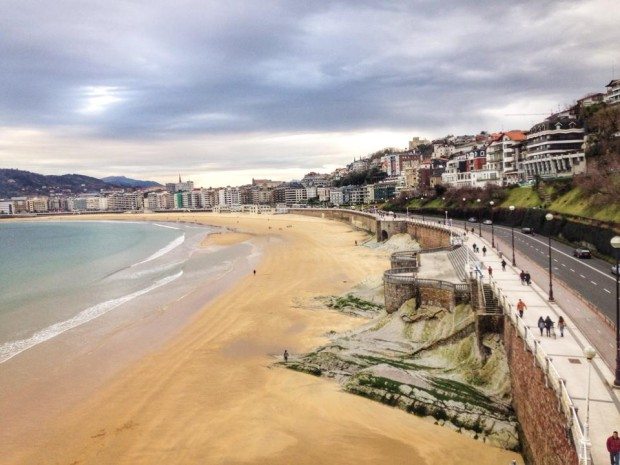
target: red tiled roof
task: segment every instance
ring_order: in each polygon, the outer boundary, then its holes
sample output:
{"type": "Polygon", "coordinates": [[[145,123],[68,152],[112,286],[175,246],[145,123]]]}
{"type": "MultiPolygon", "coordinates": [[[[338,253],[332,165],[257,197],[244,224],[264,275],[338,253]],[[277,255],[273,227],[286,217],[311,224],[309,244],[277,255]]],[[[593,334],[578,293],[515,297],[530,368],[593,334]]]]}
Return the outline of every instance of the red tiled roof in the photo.
{"type": "Polygon", "coordinates": [[[513,130],[511,131],[506,132],[503,134],[511,139],[511,140],[516,141],[521,141],[525,140],[526,136],[524,132],[519,130],[513,130]]]}

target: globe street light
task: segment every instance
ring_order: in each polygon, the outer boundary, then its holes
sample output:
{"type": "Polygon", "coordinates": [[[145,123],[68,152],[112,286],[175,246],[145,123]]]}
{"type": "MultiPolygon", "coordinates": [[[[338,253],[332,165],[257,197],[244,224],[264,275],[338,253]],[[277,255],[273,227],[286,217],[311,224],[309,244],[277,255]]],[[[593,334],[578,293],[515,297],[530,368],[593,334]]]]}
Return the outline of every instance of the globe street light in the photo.
{"type": "Polygon", "coordinates": [[[492,239],[492,247],[495,248],[494,237],[494,232],[493,215],[493,211],[494,201],[490,201],[489,204],[490,204],[491,218],[490,217],[491,221],[492,239]]]}
{"type": "Polygon", "coordinates": [[[512,265],[516,267],[515,253],[514,232],[514,218],[512,217],[512,213],[513,213],[515,209],[514,205],[509,206],[509,208],[511,212],[511,230],[512,250],[512,265]]]}
{"type": "Polygon", "coordinates": [[[620,266],[620,258],[619,254],[620,244],[620,236],[614,236],[610,241],[611,245],[614,249],[616,261],[615,269],[616,279],[616,365],[614,385],[616,386],[620,386],[620,266]]]}
{"type": "MultiPolygon", "coordinates": [[[[553,293],[552,270],[551,244],[551,224],[550,224],[549,228],[548,239],[548,252],[549,260],[548,264],[549,268],[549,294],[548,301],[554,301],[553,293]]],[[[551,213],[546,213],[545,218],[548,222],[552,221],[554,217],[551,213]]]]}
{"type": "Polygon", "coordinates": [[[479,197],[476,202],[477,202],[478,208],[478,214],[479,232],[479,236],[482,237],[481,222],[481,213],[480,204],[481,200],[479,197]]]}
{"type": "Polygon", "coordinates": [[[587,346],[584,350],[584,354],[588,361],[587,389],[586,398],[586,414],[580,448],[581,462],[585,465],[590,464],[590,451],[591,445],[589,437],[589,415],[590,393],[590,387],[591,369],[592,361],[596,355],[596,351],[591,346],[587,346]]]}
{"type": "Polygon", "coordinates": [[[463,200],[463,215],[464,213],[463,222],[463,226],[465,231],[467,231],[466,218],[465,211],[465,207],[466,199],[465,197],[461,200],[463,200]]]}

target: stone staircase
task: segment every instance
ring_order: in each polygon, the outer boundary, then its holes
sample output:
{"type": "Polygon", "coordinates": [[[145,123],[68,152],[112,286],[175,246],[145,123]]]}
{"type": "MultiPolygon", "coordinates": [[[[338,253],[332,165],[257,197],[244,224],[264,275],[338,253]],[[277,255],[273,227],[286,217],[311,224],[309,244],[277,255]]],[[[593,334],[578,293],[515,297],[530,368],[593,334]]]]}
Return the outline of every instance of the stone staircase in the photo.
{"type": "Polygon", "coordinates": [[[490,285],[488,284],[483,284],[483,294],[484,306],[486,313],[494,313],[498,314],[502,313],[498,303],[498,299],[495,296],[490,285]]]}
{"type": "Polygon", "coordinates": [[[471,251],[465,246],[461,246],[448,253],[448,258],[452,265],[458,278],[463,282],[467,282],[468,278],[467,261],[468,263],[467,257],[469,254],[469,263],[472,264],[479,262],[479,258],[471,251]]]}

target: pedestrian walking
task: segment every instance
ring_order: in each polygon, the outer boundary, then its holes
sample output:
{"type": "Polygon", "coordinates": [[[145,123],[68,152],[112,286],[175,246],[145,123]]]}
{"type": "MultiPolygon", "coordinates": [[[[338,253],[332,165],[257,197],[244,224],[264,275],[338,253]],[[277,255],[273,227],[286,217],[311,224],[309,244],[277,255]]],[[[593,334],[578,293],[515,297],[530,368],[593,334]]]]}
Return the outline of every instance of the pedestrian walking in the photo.
{"type": "Polygon", "coordinates": [[[543,332],[545,328],[545,321],[542,316],[540,317],[539,318],[537,323],[538,329],[539,327],[541,337],[543,336],[543,332]]]}
{"type": "Polygon", "coordinates": [[[477,246],[474,242],[472,245],[472,248],[475,253],[476,251],[477,253],[477,246]]]}
{"type": "Polygon", "coordinates": [[[520,276],[521,284],[524,285],[525,283],[525,272],[522,270],[520,274],[520,276]]]}
{"type": "Polygon", "coordinates": [[[546,333],[547,337],[550,337],[551,335],[551,331],[553,327],[554,323],[550,318],[547,314],[547,316],[544,321],[545,325],[546,333]]]}
{"type": "Polygon", "coordinates": [[[289,354],[287,350],[285,348],[285,352],[284,350],[283,356],[285,363],[287,363],[289,356],[289,354]]]}
{"type": "Polygon", "coordinates": [[[256,275],[256,271],[254,268],[253,273],[255,275],[256,275]]]}
{"type": "Polygon", "coordinates": [[[483,254],[483,256],[486,256],[486,252],[487,252],[486,246],[483,246],[482,250],[483,254]]]}
{"type": "Polygon", "coordinates": [[[523,316],[524,309],[528,307],[526,305],[520,298],[517,304],[517,309],[520,317],[522,318],[523,316]]]}
{"type": "Polygon", "coordinates": [[[488,273],[489,277],[492,277],[492,274],[493,270],[491,266],[489,266],[488,269],[488,273]]]}
{"type": "Polygon", "coordinates": [[[507,263],[504,258],[503,260],[502,258],[501,264],[502,268],[502,271],[506,271],[506,267],[507,263]]]}
{"type": "Polygon", "coordinates": [[[561,337],[564,337],[564,330],[566,326],[566,324],[564,318],[561,316],[560,315],[558,322],[558,326],[560,333],[561,337]]]}
{"type": "Polygon", "coordinates": [[[618,436],[618,432],[614,431],[612,435],[608,438],[606,443],[607,449],[610,454],[610,461],[611,465],[620,465],[620,439],[618,436]]]}
{"type": "Polygon", "coordinates": [[[529,272],[526,272],[525,275],[525,281],[528,286],[531,284],[531,276],[529,272]]]}

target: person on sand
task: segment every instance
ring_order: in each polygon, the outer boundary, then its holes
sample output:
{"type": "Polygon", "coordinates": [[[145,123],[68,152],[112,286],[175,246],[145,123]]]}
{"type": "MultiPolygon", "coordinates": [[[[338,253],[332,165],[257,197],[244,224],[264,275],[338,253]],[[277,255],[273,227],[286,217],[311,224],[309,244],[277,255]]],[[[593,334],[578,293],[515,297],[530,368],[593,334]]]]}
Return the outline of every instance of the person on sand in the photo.
{"type": "Polygon", "coordinates": [[[564,330],[566,326],[566,324],[564,318],[561,316],[560,315],[558,322],[558,326],[560,333],[561,337],[564,337],[564,330]]]}
{"type": "Polygon", "coordinates": [[[543,336],[543,332],[545,328],[545,321],[541,315],[537,323],[538,329],[539,327],[541,337],[543,336]]]}
{"type": "Polygon", "coordinates": [[[618,436],[618,432],[614,431],[612,435],[608,438],[606,443],[607,449],[610,455],[610,461],[611,465],[620,465],[620,439],[618,436]]]}
{"type": "Polygon", "coordinates": [[[253,273],[255,275],[256,275],[256,271],[254,268],[253,273]]]}
{"type": "Polygon", "coordinates": [[[284,354],[283,352],[283,357],[286,364],[288,362],[289,354],[287,350],[285,348],[284,354]]]}
{"type": "Polygon", "coordinates": [[[522,318],[523,316],[524,309],[528,307],[526,305],[520,298],[517,304],[517,309],[520,317],[522,318]]]}
{"type": "Polygon", "coordinates": [[[502,271],[506,271],[506,267],[507,263],[504,258],[503,260],[502,258],[501,264],[502,268],[502,271]]]}
{"type": "Polygon", "coordinates": [[[486,246],[483,246],[482,250],[483,254],[483,256],[486,256],[486,252],[487,252],[486,246]]]}
{"type": "Polygon", "coordinates": [[[551,336],[551,331],[553,327],[554,323],[550,318],[548,315],[545,320],[545,326],[547,338],[551,336]]]}

